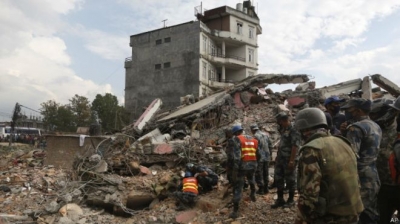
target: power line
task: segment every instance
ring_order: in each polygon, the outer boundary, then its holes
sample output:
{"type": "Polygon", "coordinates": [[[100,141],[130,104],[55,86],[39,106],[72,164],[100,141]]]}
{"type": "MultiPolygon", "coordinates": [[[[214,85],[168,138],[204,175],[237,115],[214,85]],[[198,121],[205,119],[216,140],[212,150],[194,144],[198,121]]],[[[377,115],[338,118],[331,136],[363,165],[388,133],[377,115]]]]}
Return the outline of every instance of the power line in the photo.
{"type": "Polygon", "coordinates": [[[20,103],[20,106],[33,111],[38,113],[42,113],[38,111],[30,108],[22,105],[20,103]]]}

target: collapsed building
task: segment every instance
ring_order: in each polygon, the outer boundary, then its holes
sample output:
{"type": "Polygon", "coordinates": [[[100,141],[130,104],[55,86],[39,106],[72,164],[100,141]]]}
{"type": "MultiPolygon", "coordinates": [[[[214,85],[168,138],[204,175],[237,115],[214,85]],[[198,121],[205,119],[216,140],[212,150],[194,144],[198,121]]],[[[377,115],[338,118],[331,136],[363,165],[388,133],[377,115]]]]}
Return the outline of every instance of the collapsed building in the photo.
{"type": "MultiPolygon", "coordinates": [[[[281,111],[286,111],[294,116],[297,111],[305,107],[323,107],[322,103],[327,96],[338,95],[344,98],[361,97],[372,99],[383,97],[396,97],[400,95],[400,88],[389,80],[378,74],[319,88],[308,75],[261,74],[257,76],[249,77],[230,87],[197,101],[188,96],[182,97],[182,105],[172,110],[163,108],[162,99],[154,99],[141,116],[121,133],[109,136],[69,135],[47,135],[48,145],[47,150],[31,149],[1,150],[0,159],[0,208],[2,212],[0,218],[4,223],[137,223],[188,223],[192,221],[199,223],[230,223],[234,221],[226,218],[228,211],[225,185],[227,181],[224,175],[225,168],[222,164],[227,159],[224,150],[225,130],[240,122],[247,133],[251,124],[256,123],[270,136],[274,145],[280,142],[274,115],[281,111]],[[174,202],[169,193],[177,189],[184,166],[188,161],[209,166],[221,177],[218,190],[209,194],[201,195],[195,209],[184,212],[176,212],[174,202]],[[268,88],[269,84],[286,84],[288,83],[299,84],[294,90],[275,92],[268,88]],[[373,88],[372,83],[378,86],[373,88]]],[[[248,222],[268,222],[285,219],[281,222],[292,222],[295,215],[295,209],[283,210],[265,210],[265,206],[273,203],[273,193],[245,207],[243,212],[248,222]]],[[[274,148],[273,157],[277,154],[274,148]]]]}

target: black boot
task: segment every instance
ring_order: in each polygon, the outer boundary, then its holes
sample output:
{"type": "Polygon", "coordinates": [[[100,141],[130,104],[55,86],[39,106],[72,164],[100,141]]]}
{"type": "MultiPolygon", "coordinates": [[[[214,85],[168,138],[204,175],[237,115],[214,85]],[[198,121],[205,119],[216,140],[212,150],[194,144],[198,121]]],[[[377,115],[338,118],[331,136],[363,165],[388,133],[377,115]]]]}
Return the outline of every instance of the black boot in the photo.
{"type": "Polygon", "coordinates": [[[294,206],[295,205],[294,198],[294,191],[290,190],[289,193],[289,197],[287,201],[284,206],[284,208],[290,208],[294,206]]]}
{"type": "Polygon", "coordinates": [[[229,215],[229,218],[235,219],[238,218],[238,213],[239,205],[238,204],[234,204],[234,208],[233,212],[229,215]]]}
{"type": "Polygon", "coordinates": [[[252,190],[250,196],[251,201],[255,202],[256,200],[255,194],[255,190],[252,190]]]}
{"type": "Polygon", "coordinates": [[[262,195],[266,194],[263,192],[265,192],[264,187],[265,186],[259,186],[257,193],[257,194],[262,195]]]}
{"type": "Polygon", "coordinates": [[[271,204],[271,208],[274,209],[278,208],[279,207],[283,207],[285,204],[285,202],[283,198],[283,190],[278,190],[278,198],[272,206],[271,204]]]}
{"type": "Polygon", "coordinates": [[[267,188],[272,189],[276,188],[276,184],[275,181],[267,188]]]}
{"type": "Polygon", "coordinates": [[[268,194],[269,192],[269,188],[266,184],[266,186],[264,186],[264,194],[268,194]]]}

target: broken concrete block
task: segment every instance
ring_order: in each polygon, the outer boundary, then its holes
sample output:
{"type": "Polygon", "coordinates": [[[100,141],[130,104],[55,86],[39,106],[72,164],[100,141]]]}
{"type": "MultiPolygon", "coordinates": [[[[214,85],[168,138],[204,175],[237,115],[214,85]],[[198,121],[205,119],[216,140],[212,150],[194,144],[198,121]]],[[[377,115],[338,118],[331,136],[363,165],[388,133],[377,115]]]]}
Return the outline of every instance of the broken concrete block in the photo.
{"type": "Polygon", "coordinates": [[[362,93],[363,91],[362,97],[363,99],[372,100],[372,91],[371,82],[369,76],[367,76],[363,78],[362,85],[362,93]]]}
{"type": "Polygon", "coordinates": [[[171,145],[166,143],[161,143],[163,144],[155,144],[154,146],[153,153],[156,154],[161,154],[159,155],[165,154],[169,154],[173,153],[173,149],[171,145]]]}
{"type": "Polygon", "coordinates": [[[140,171],[140,165],[138,161],[132,161],[128,164],[130,168],[132,173],[134,174],[138,174],[140,171]]]}
{"type": "Polygon", "coordinates": [[[148,194],[144,194],[140,195],[139,194],[135,195],[134,194],[130,194],[127,199],[126,207],[135,210],[140,210],[149,207],[149,206],[154,199],[153,195],[148,194]]]}
{"type": "Polygon", "coordinates": [[[171,179],[170,173],[169,175],[168,173],[166,174],[161,177],[160,176],[159,183],[162,184],[167,184],[171,179]]]}
{"type": "Polygon", "coordinates": [[[191,137],[195,139],[199,139],[200,137],[200,131],[196,130],[193,130],[191,133],[191,137]]]}
{"type": "Polygon", "coordinates": [[[102,159],[96,167],[95,167],[94,171],[99,173],[103,173],[107,171],[108,169],[108,164],[103,160],[102,159]]]}
{"type": "Polygon", "coordinates": [[[53,201],[45,207],[45,210],[50,213],[55,213],[59,210],[60,206],[56,201],[53,201]]]}
{"type": "Polygon", "coordinates": [[[151,170],[144,166],[141,166],[140,164],[140,172],[143,174],[147,175],[151,175],[152,174],[151,170]]]}
{"type": "Polygon", "coordinates": [[[83,211],[80,207],[79,205],[72,203],[68,204],[67,204],[60,208],[59,212],[63,217],[67,217],[72,220],[75,221],[77,221],[82,214],[83,216],[83,211]]]}
{"type": "Polygon", "coordinates": [[[175,221],[178,223],[188,223],[192,220],[197,216],[197,212],[194,210],[188,210],[190,211],[185,211],[180,213],[176,216],[175,221]]]}
{"type": "Polygon", "coordinates": [[[286,105],[281,104],[277,106],[279,107],[278,108],[279,112],[285,112],[290,110],[285,106],[286,105]]]}
{"type": "Polygon", "coordinates": [[[400,95],[400,90],[399,86],[379,74],[375,74],[371,76],[373,83],[380,87],[384,89],[391,94],[396,98],[400,95]]]}

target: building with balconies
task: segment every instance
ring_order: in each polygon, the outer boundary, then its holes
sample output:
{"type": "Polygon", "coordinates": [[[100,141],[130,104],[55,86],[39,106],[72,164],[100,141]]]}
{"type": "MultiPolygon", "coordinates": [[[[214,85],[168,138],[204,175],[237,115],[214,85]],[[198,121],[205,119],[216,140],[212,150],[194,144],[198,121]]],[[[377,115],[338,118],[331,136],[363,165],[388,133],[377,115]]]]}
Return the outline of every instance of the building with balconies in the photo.
{"type": "Polygon", "coordinates": [[[258,51],[257,36],[262,33],[259,19],[250,0],[238,3],[235,8],[224,6],[209,10],[203,10],[202,6],[195,7],[195,15],[198,20],[137,34],[130,37],[130,45],[132,49],[132,56],[125,60],[126,77],[125,84],[125,106],[132,114],[132,119],[137,118],[142,113],[143,109],[156,98],[162,98],[164,108],[173,108],[180,105],[180,97],[191,94],[198,98],[209,95],[215,91],[232,86],[235,83],[249,76],[257,75],[258,65],[258,51]]]}

